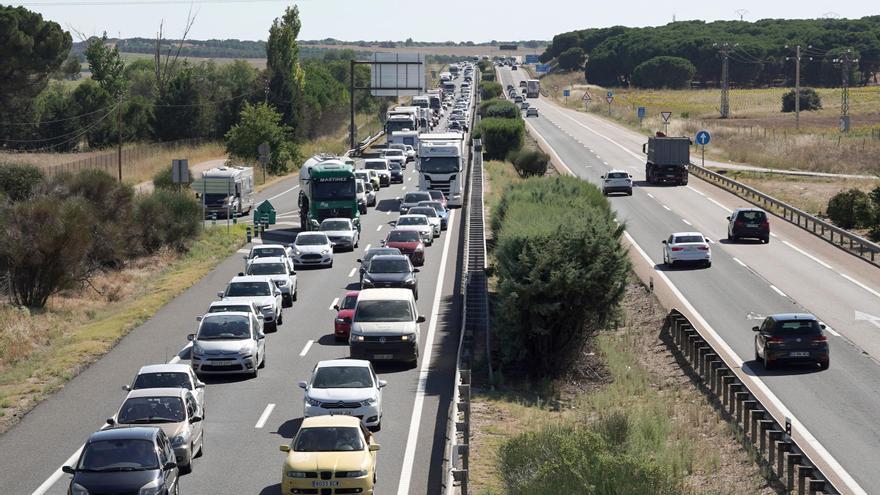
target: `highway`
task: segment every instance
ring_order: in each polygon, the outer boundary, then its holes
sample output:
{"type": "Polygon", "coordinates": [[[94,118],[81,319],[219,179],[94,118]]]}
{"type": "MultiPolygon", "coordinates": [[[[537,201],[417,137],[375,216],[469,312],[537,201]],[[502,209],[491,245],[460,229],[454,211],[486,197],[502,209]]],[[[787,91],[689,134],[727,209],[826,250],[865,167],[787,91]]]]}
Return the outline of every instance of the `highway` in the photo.
{"type": "MultiPolygon", "coordinates": [[[[417,187],[418,177],[410,163],[403,182],[380,190],[376,207],[363,217],[359,249],[336,254],[333,269],[302,269],[298,271],[299,300],[284,310],[284,322],[277,333],[267,334],[267,365],[256,379],[206,377],[205,455],[194,460],[192,473],[181,477],[182,494],[280,494],[281,467],[285,457],[277,448],[292,439],[301,420],[303,391],[295,384],[308,378],[317,361],[348,356],[348,344],[336,344],[333,337],[333,302],[358,285],[356,258],[369,246],[378,246],[397,217],[398,197],[417,187]]],[[[23,418],[20,423],[0,438],[0,462],[5,472],[0,478],[0,494],[66,494],[69,476],[58,471],[62,465],[71,462],[84,441],[112,415],[126,396],[120,387],[129,383],[141,365],[168,362],[187,344],[186,335],[196,330],[195,317],[202,314],[231,277],[244,268],[241,251],[219,264],[214,270],[133,331],[112,350],[23,418]]],[[[378,457],[378,493],[437,493],[441,482],[441,470],[460,319],[458,296],[459,289],[461,209],[453,211],[449,228],[426,251],[426,264],[421,268],[419,310],[428,319],[422,326],[419,367],[376,365],[376,371],[385,381],[382,429],[376,436],[382,447],[378,457]],[[409,462],[404,462],[405,452],[410,452],[409,462]]],[[[270,197],[279,212],[279,224],[267,233],[265,242],[292,242],[297,230],[298,174],[259,193],[258,202],[270,197]]],[[[188,363],[185,351],[180,357],[188,363]]]]}
{"type": "MultiPolygon", "coordinates": [[[[743,370],[760,379],[865,491],[880,491],[880,426],[875,419],[880,406],[880,340],[877,322],[864,319],[859,313],[880,313],[880,270],[775,217],[771,217],[771,243],[727,243],[725,217],[737,206],[750,206],[747,202],[693,177],[687,187],[648,186],[644,181],[644,156],[640,151],[646,137],[595,116],[560,107],[546,98],[527,100],[539,107],[540,117],[527,119],[537,135],[575,175],[598,185],[602,174],[611,169],[622,169],[632,174],[636,185],[633,195],[609,198],[627,232],[655,263],[655,270],[664,272],[688,301],[740,357],[743,370]],[[829,326],[828,336],[831,353],[831,368],[822,372],[796,368],[766,371],[754,359],[752,326],[757,325],[763,315],[794,311],[812,312],[829,326]],[[713,265],[707,269],[669,269],[662,264],[661,241],[673,232],[699,230],[712,240],[713,265]]],[[[518,88],[524,71],[512,72],[507,67],[499,69],[502,85],[512,84],[518,88]]]]}

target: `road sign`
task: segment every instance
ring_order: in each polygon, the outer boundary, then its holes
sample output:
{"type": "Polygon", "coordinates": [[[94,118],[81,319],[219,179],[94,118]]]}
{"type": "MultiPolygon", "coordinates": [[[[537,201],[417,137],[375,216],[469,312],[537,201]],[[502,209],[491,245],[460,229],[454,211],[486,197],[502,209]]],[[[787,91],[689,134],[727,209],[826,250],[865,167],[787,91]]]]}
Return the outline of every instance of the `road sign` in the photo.
{"type": "Polygon", "coordinates": [[[525,64],[535,64],[539,62],[539,57],[538,55],[530,54],[532,55],[527,54],[526,56],[525,54],[525,64]]]}
{"type": "Polygon", "coordinates": [[[263,224],[274,225],[276,222],[276,211],[273,205],[267,200],[265,200],[257,206],[257,207],[254,211],[254,224],[263,224]]]}
{"type": "Polygon", "coordinates": [[[582,98],[582,100],[589,102],[592,98],[589,92],[585,92],[582,98]]]}
{"type": "Polygon", "coordinates": [[[606,97],[613,97],[613,92],[609,90],[610,91],[607,91],[606,97]]]}
{"type": "Polygon", "coordinates": [[[537,64],[535,67],[535,71],[538,73],[546,73],[550,72],[550,68],[549,64],[537,64]]]}
{"type": "Polygon", "coordinates": [[[672,114],[672,112],[664,111],[665,112],[661,112],[661,116],[664,121],[668,123],[670,118],[672,114]]]}
{"type": "Polygon", "coordinates": [[[415,96],[425,92],[425,59],[424,54],[418,53],[374,53],[371,62],[371,96],[415,96]]]}
{"type": "Polygon", "coordinates": [[[646,108],[644,107],[638,107],[637,111],[637,115],[639,119],[643,119],[646,115],[646,108]]]}
{"type": "Polygon", "coordinates": [[[709,144],[711,137],[709,131],[702,130],[697,133],[695,138],[695,142],[700,145],[704,145],[709,144]]]}
{"type": "Polygon", "coordinates": [[[188,167],[188,159],[174,159],[172,162],[172,183],[177,184],[185,184],[189,183],[190,177],[188,167]]]}
{"type": "Polygon", "coordinates": [[[613,96],[609,95],[610,96],[606,96],[606,101],[609,105],[613,102],[614,98],[613,96]]]}
{"type": "Polygon", "coordinates": [[[563,96],[565,97],[569,97],[570,95],[570,90],[568,89],[564,89],[563,92],[563,96]]]}

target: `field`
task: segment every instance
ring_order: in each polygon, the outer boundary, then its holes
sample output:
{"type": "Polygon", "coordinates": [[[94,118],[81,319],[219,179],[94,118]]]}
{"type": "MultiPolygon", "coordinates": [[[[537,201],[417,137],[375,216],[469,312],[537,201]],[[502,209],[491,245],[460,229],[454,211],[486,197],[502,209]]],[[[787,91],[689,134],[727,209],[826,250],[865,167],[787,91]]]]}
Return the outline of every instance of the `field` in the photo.
{"type": "MultiPolygon", "coordinates": [[[[698,130],[707,129],[712,135],[712,140],[706,151],[707,158],[772,168],[843,173],[869,174],[880,170],[875,158],[880,152],[880,86],[850,88],[849,113],[851,120],[851,132],[843,136],[838,130],[841,102],[841,90],[834,88],[817,88],[824,108],[814,112],[802,112],[800,130],[796,129],[794,113],[781,113],[781,99],[787,88],[749,89],[730,89],[731,119],[719,119],[720,89],[687,90],[663,90],[613,89],[614,100],[611,106],[611,117],[647,134],[663,129],[660,111],[672,112],[668,134],[694,136],[698,130]],[[646,108],[646,117],[640,124],[636,112],[639,106],[646,108]]],[[[584,109],[581,97],[588,91],[592,97],[588,111],[604,116],[608,115],[608,105],[604,102],[607,89],[583,83],[582,74],[552,74],[542,78],[542,87],[555,99],[571,108],[584,109]],[[570,87],[572,96],[566,102],[561,91],[570,87]]]]}
{"type": "Polygon", "coordinates": [[[546,49],[545,45],[537,48],[527,48],[520,45],[516,51],[501,51],[497,48],[489,45],[477,46],[454,46],[450,45],[418,46],[407,47],[400,45],[394,48],[383,48],[378,45],[362,46],[355,44],[346,44],[332,45],[317,44],[305,46],[328,49],[349,49],[357,51],[412,53],[421,53],[442,56],[487,56],[491,57],[500,55],[511,56],[523,56],[529,54],[540,55],[546,49]]]}
{"type": "MultiPolygon", "coordinates": [[[[191,57],[185,57],[181,56],[180,58],[186,60],[192,64],[197,64],[208,61],[213,61],[219,65],[224,65],[232,63],[236,60],[240,60],[233,58],[213,58],[191,57]]],[[[139,53],[121,52],[120,55],[124,62],[129,63],[135,60],[142,59],[148,59],[153,60],[154,54],[139,53]]],[[[266,58],[254,58],[252,59],[240,59],[245,61],[255,68],[260,69],[264,69],[266,65],[266,58]]],[[[165,57],[163,53],[163,61],[165,57]]]]}

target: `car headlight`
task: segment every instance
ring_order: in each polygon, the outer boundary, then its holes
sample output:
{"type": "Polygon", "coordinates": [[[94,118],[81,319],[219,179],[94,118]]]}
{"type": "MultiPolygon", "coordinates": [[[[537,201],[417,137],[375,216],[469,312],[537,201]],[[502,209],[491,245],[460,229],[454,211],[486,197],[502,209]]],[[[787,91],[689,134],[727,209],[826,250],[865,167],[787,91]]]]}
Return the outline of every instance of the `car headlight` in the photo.
{"type": "Polygon", "coordinates": [[[308,473],[300,471],[287,471],[286,473],[287,477],[296,478],[306,478],[308,473]]]}
{"type": "Polygon", "coordinates": [[[332,251],[329,249],[325,249],[321,251],[321,255],[326,255],[330,253],[332,251]]]}
{"type": "Polygon", "coordinates": [[[274,309],[272,304],[268,304],[266,305],[260,306],[261,311],[262,310],[266,310],[266,311],[274,309]]]}
{"type": "Polygon", "coordinates": [[[336,318],[334,322],[342,324],[346,323],[350,323],[350,319],[346,318],[336,318]]]}
{"type": "Polygon", "coordinates": [[[180,435],[174,436],[171,440],[172,446],[176,448],[181,446],[188,442],[187,435],[188,434],[182,434],[180,435]]]}
{"type": "Polygon", "coordinates": [[[89,495],[89,493],[87,489],[81,485],[77,484],[78,483],[73,483],[71,486],[71,495],[89,495]]]}
{"type": "Polygon", "coordinates": [[[413,251],[420,253],[424,251],[424,247],[420,245],[413,251]]]}
{"type": "Polygon", "coordinates": [[[355,478],[367,476],[368,471],[364,470],[358,471],[340,471],[335,473],[337,478],[355,478]]]}
{"type": "Polygon", "coordinates": [[[204,350],[197,344],[194,344],[192,348],[192,354],[195,356],[200,356],[204,354],[204,350]]]}
{"type": "Polygon", "coordinates": [[[405,285],[411,285],[415,284],[415,279],[411,278],[407,279],[404,282],[405,285]]]}
{"type": "Polygon", "coordinates": [[[296,256],[300,256],[302,253],[299,248],[295,247],[294,246],[293,253],[296,256]]]}
{"type": "Polygon", "coordinates": [[[407,342],[416,340],[415,339],[415,334],[413,333],[409,333],[411,334],[405,334],[401,336],[401,341],[407,342]]]}
{"type": "Polygon", "coordinates": [[[361,405],[364,406],[370,406],[376,403],[376,399],[375,397],[371,397],[362,401],[361,400],[361,405]]]}
{"type": "Polygon", "coordinates": [[[139,490],[138,495],[158,495],[160,492],[160,488],[164,488],[160,484],[160,478],[157,478],[142,486],[139,490]]]}
{"type": "Polygon", "coordinates": [[[277,286],[282,287],[286,286],[287,285],[287,281],[285,280],[280,280],[275,282],[277,286]]]}
{"type": "Polygon", "coordinates": [[[365,341],[365,337],[363,335],[359,335],[351,334],[350,338],[350,342],[363,342],[365,341]]]}
{"type": "Polygon", "coordinates": [[[305,401],[309,406],[316,407],[320,407],[322,403],[318,400],[316,400],[307,396],[305,397],[305,401]]]}

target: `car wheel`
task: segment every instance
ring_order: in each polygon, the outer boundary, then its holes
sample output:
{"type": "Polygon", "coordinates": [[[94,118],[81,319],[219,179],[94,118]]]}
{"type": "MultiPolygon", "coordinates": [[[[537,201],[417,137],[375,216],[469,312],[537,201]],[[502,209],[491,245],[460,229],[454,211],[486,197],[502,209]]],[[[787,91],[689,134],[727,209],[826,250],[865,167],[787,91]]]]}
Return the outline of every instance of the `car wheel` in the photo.
{"type": "Polygon", "coordinates": [[[758,362],[762,360],[758,352],[758,349],[756,345],[754,348],[754,361],[758,362]]]}
{"type": "Polygon", "coordinates": [[[190,461],[190,462],[184,465],[179,465],[179,470],[180,474],[188,474],[192,472],[192,461],[190,461]]]}
{"type": "MultiPolygon", "coordinates": [[[[204,454],[204,449],[205,433],[203,429],[199,445],[199,449],[195,456],[197,458],[201,458],[204,454]]],[[[203,408],[202,415],[203,420],[204,418],[204,410],[203,408]]]]}
{"type": "Polygon", "coordinates": [[[258,367],[261,368],[261,369],[266,367],[266,360],[265,352],[262,356],[262,358],[258,367]]]}
{"type": "Polygon", "coordinates": [[[175,484],[174,491],[173,495],[179,495],[179,477],[175,484]]]}
{"type": "Polygon", "coordinates": [[[603,193],[604,196],[608,196],[608,192],[607,191],[603,189],[602,193],[603,193]]]}
{"type": "Polygon", "coordinates": [[[727,239],[730,243],[731,242],[733,241],[732,237],[729,232],[727,235],[727,239]]]}
{"type": "Polygon", "coordinates": [[[627,194],[628,196],[632,196],[633,192],[631,188],[630,190],[628,190],[627,194]]]}
{"type": "Polygon", "coordinates": [[[270,322],[272,323],[267,323],[264,325],[267,330],[267,331],[276,332],[278,331],[278,326],[276,322],[270,322]]]}
{"type": "Polygon", "coordinates": [[[764,351],[763,366],[765,370],[769,370],[772,369],[773,365],[768,358],[768,354],[766,349],[764,349],[764,351]]]}
{"type": "Polygon", "coordinates": [[[828,369],[830,365],[830,361],[823,361],[819,362],[819,369],[822,370],[826,370],[828,369]]]}
{"type": "Polygon", "coordinates": [[[418,295],[418,290],[416,290],[418,289],[414,290],[414,299],[417,300],[418,300],[419,296],[418,295]]]}
{"type": "Polygon", "coordinates": [[[251,377],[254,379],[258,378],[259,372],[259,366],[258,366],[254,368],[251,374],[251,377]]]}
{"type": "Polygon", "coordinates": [[[768,244],[769,242],[769,236],[762,238],[762,242],[765,244],[768,244]]]}
{"type": "Polygon", "coordinates": [[[292,301],[297,301],[298,297],[298,290],[296,286],[295,285],[294,290],[292,297],[291,296],[292,301]]]}
{"type": "Polygon", "coordinates": [[[279,312],[278,316],[276,322],[277,320],[276,326],[284,325],[283,324],[283,312],[279,312]]]}
{"type": "Polygon", "coordinates": [[[329,266],[329,268],[332,268],[333,266],[333,262],[331,259],[329,266]]]}
{"type": "Polygon", "coordinates": [[[708,268],[712,266],[712,262],[710,261],[705,261],[704,264],[706,268],[708,268]]]}

